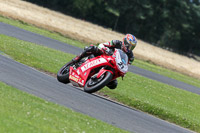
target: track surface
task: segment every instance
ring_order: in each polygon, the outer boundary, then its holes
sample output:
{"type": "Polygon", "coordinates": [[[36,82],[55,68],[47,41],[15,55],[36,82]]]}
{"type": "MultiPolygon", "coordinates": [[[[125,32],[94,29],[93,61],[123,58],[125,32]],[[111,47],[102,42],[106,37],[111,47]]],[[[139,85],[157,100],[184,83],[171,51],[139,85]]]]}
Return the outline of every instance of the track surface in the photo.
{"type": "MultiPolygon", "coordinates": [[[[65,52],[77,55],[81,53],[83,50],[79,48],[63,43],[56,40],[33,33],[19,28],[17,27],[6,24],[0,22],[0,34],[3,34],[17,38],[21,40],[32,42],[37,44],[49,47],[55,49],[65,52]]],[[[167,84],[171,85],[175,87],[189,91],[200,95],[200,88],[184,83],[177,80],[172,79],[146,70],[133,66],[129,66],[129,71],[134,73],[151,79],[167,84]]]]}
{"type": "Polygon", "coordinates": [[[0,80],[6,83],[19,89],[35,95],[52,102],[63,105],[70,108],[74,110],[88,115],[118,127],[132,132],[145,133],[187,133],[191,131],[177,126],[164,121],[142,112],[137,110],[131,109],[122,105],[113,102],[99,97],[94,95],[88,94],[84,92],[69,85],[65,85],[59,82],[54,78],[22,64],[12,60],[4,56],[0,55],[0,80]]]}

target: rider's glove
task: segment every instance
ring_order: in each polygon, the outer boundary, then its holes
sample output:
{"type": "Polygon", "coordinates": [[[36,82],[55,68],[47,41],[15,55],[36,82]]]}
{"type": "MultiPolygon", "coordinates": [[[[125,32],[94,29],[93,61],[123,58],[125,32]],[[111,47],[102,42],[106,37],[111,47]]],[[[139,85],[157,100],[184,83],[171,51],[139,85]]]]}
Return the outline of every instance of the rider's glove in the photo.
{"type": "Polygon", "coordinates": [[[105,47],[104,46],[101,50],[104,54],[109,55],[111,55],[111,50],[109,48],[105,47]]]}

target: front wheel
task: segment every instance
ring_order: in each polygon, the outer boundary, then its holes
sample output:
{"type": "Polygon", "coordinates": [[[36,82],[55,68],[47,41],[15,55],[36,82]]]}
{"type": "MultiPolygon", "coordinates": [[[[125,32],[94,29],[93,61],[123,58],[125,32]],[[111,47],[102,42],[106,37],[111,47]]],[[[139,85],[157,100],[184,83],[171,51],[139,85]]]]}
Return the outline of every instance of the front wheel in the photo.
{"type": "Polygon", "coordinates": [[[109,83],[112,79],[113,75],[112,76],[111,72],[107,72],[109,71],[106,72],[98,78],[94,77],[94,78],[92,77],[87,81],[84,87],[84,91],[88,93],[92,93],[97,91],[101,89],[109,83]]]}
{"type": "Polygon", "coordinates": [[[63,83],[66,84],[70,82],[69,79],[69,72],[70,66],[73,66],[75,64],[71,61],[67,63],[58,71],[57,75],[57,79],[58,81],[63,83]]]}

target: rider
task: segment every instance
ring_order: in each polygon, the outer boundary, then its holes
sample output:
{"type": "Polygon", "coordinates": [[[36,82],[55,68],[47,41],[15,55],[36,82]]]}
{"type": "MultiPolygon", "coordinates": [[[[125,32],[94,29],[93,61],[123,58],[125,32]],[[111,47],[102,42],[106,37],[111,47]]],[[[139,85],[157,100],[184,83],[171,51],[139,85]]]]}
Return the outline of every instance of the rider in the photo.
{"type": "MultiPolygon", "coordinates": [[[[113,40],[109,42],[99,44],[98,47],[91,45],[89,47],[85,47],[83,52],[78,56],[71,60],[74,62],[77,62],[81,60],[83,58],[92,54],[95,56],[100,56],[98,55],[104,54],[111,55],[112,52],[110,51],[114,50],[114,48],[122,49],[127,55],[129,59],[129,64],[131,64],[134,60],[134,56],[132,51],[135,47],[137,43],[137,40],[135,36],[131,34],[126,34],[122,41],[118,40],[113,40]]],[[[113,80],[109,83],[108,83],[107,87],[109,87],[111,89],[115,89],[117,86],[117,79],[113,80]]]]}

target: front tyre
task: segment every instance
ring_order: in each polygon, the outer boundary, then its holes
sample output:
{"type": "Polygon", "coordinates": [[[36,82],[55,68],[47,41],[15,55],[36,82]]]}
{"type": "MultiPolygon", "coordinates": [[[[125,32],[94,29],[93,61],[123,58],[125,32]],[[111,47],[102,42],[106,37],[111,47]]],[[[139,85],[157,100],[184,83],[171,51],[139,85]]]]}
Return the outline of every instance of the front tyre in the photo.
{"type": "Polygon", "coordinates": [[[88,93],[92,93],[97,91],[101,89],[109,83],[112,79],[113,75],[112,76],[111,72],[107,72],[109,71],[105,72],[102,76],[101,74],[101,77],[97,78],[96,77],[94,78],[90,78],[86,83],[84,87],[84,91],[88,93]]]}
{"type": "Polygon", "coordinates": [[[57,79],[58,81],[63,83],[66,84],[70,82],[69,79],[69,74],[70,66],[73,66],[75,64],[71,61],[67,63],[58,71],[57,75],[57,79]]]}

